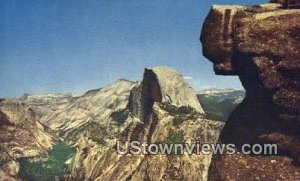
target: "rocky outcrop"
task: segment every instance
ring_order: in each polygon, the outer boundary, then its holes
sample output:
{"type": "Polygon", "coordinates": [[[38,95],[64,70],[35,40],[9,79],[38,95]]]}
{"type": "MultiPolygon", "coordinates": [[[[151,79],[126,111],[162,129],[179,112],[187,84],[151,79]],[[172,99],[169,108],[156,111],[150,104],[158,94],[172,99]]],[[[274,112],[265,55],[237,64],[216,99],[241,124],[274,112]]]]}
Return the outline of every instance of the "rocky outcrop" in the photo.
{"type": "MultiPolygon", "coordinates": [[[[297,9],[284,9],[283,4],[270,3],[270,4],[251,6],[252,7],[236,6],[213,6],[204,24],[201,36],[201,41],[203,45],[203,53],[209,60],[213,62],[216,74],[223,75],[238,75],[246,91],[246,97],[241,104],[230,116],[221,134],[220,141],[226,143],[234,143],[238,145],[245,143],[255,143],[259,142],[268,143],[278,143],[280,154],[291,157],[294,162],[299,162],[300,152],[298,145],[300,137],[300,67],[300,11],[297,9]]],[[[219,175],[219,177],[212,177],[212,180],[235,180],[240,178],[233,174],[225,176],[225,167],[229,162],[225,155],[216,160],[216,162],[213,175],[219,175]]],[[[268,167],[267,162],[263,162],[258,168],[264,170],[259,172],[254,171],[241,180],[254,180],[251,176],[255,175],[257,178],[264,179],[262,176],[268,167]]],[[[243,161],[250,160],[250,164],[257,164],[258,159],[250,157],[239,157],[240,162],[235,162],[234,166],[238,167],[243,161]]],[[[284,162],[279,157],[275,157],[276,163],[281,164],[287,164],[290,169],[300,171],[290,161],[284,162]]],[[[275,179],[284,180],[293,180],[288,173],[277,170],[276,172],[282,176],[275,179]]]]}
{"type": "Polygon", "coordinates": [[[10,180],[16,179],[17,175],[19,171],[19,166],[18,159],[25,158],[41,157],[41,156],[46,154],[48,149],[52,147],[54,140],[53,136],[52,136],[46,132],[46,127],[39,122],[35,115],[34,111],[27,105],[25,103],[18,100],[1,100],[0,105],[0,179],[4,178],[10,180]]]}
{"type": "MultiPolygon", "coordinates": [[[[128,107],[129,115],[127,119],[124,123],[124,129],[116,139],[120,141],[124,144],[134,141],[139,141],[143,143],[163,143],[173,138],[174,135],[179,138],[181,142],[189,143],[198,141],[214,143],[217,139],[218,135],[223,123],[206,118],[194,92],[187,84],[181,75],[174,70],[166,67],[147,68],[144,74],[144,78],[140,85],[131,90],[128,107]]],[[[70,180],[77,178],[88,180],[191,180],[206,180],[211,159],[211,155],[190,155],[186,154],[180,155],[147,155],[143,154],[135,155],[130,154],[118,155],[116,149],[117,144],[112,147],[105,147],[89,139],[82,137],[78,143],[78,151],[75,157],[70,180]]]]}

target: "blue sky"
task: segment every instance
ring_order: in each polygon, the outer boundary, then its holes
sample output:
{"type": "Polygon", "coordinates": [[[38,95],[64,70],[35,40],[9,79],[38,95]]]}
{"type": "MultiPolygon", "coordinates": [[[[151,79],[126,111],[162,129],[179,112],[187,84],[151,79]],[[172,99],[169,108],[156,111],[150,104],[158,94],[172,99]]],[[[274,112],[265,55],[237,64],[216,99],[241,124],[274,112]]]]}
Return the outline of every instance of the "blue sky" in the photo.
{"type": "Polygon", "coordinates": [[[63,93],[70,92],[78,93],[104,86],[120,78],[125,78],[131,80],[142,80],[144,68],[161,65],[173,67],[183,74],[190,77],[189,82],[196,89],[211,87],[224,88],[242,88],[238,78],[219,76],[214,75],[211,63],[202,56],[201,45],[198,39],[202,24],[212,4],[255,4],[265,2],[261,0],[215,0],[211,1],[197,0],[119,0],[10,0],[0,2],[0,97],[11,97],[20,96],[24,93],[39,94],[54,92],[59,92],[63,93]]]}

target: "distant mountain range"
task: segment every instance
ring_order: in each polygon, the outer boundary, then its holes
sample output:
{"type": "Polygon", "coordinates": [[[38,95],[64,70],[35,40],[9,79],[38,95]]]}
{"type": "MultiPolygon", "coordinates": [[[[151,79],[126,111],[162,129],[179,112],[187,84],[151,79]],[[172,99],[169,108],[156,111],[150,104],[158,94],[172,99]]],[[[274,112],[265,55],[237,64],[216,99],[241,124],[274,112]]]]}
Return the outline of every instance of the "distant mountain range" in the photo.
{"type": "MultiPolygon", "coordinates": [[[[213,119],[219,120],[226,121],[231,112],[241,103],[245,96],[245,91],[243,90],[232,89],[228,88],[223,89],[213,88],[208,89],[202,89],[196,93],[198,99],[203,109],[208,116],[213,119]]],[[[47,112],[50,111],[54,112],[62,108],[71,102],[76,100],[84,95],[91,95],[102,90],[100,89],[94,89],[96,90],[91,90],[82,95],[74,95],[69,93],[67,94],[53,94],[35,95],[25,94],[20,98],[30,105],[35,107],[35,111],[38,117],[46,118],[42,116],[47,112]]],[[[118,81],[122,83],[122,80],[118,81]]]]}
{"type": "Polygon", "coordinates": [[[226,121],[231,112],[240,104],[245,96],[245,91],[243,90],[227,89],[217,89],[211,88],[213,89],[207,89],[201,90],[197,93],[197,97],[203,108],[207,116],[213,119],[219,120],[226,121]]]}

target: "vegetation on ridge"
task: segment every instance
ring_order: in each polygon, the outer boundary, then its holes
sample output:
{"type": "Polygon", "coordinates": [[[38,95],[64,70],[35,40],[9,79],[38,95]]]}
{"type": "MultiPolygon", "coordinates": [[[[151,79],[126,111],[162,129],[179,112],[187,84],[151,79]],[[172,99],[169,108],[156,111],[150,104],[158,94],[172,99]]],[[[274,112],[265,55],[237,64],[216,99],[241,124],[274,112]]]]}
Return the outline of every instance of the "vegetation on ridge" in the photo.
{"type": "Polygon", "coordinates": [[[179,125],[183,123],[186,120],[194,118],[196,118],[194,117],[200,114],[193,108],[189,106],[184,106],[178,107],[169,103],[164,103],[163,105],[163,109],[170,113],[170,115],[174,117],[174,119],[173,120],[175,125],[179,125]]]}
{"type": "Polygon", "coordinates": [[[121,124],[125,122],[129,115],[129,111],[126,109],[122,109],[124,110],[117,111],[112,113],[111,116],[114,121],[120,124],[121,124]]]}

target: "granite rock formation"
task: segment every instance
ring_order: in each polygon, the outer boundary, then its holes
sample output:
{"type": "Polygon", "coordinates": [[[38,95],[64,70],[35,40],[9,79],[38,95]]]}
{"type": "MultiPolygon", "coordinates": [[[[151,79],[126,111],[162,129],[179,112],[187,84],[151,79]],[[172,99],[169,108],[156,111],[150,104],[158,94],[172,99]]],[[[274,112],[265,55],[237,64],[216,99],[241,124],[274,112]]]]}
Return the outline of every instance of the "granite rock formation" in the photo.
{"type": "MultiPolygon", "coordinates": [[[[169,141],[176,141],[189,143],[199,141],[215,143],[223,124],[222,122],[207,119],[193,90],[188,85],[180,74],[174,70],[166,67],[145,68],[144,79],[140,84],[132,89],[128,101],[128,107],[129,115],[127,119],[124,123],[124,130],[115,138],[125,144],[131,141],[139,141],[145,143],[165,143],[169,141]],[[172,140],[175,136],[178,140],[172,140]]],[[[110,147],[101,145],[83,136],[78,142],[78,151],[75,157],[73,165],[71,169],[70,180],[77,178],[85,180],[171,180],[207,180],[208,170],[211,159],[211,155],[190,155],[186,154],[180,155],[147,155],[143,154],[135,155],[130,154],[122,155],[118,155],[116,149],[116,141],[114,146],[110,147]]]]}
{"type": "Polygon", "coordinates": [[[154,94],[156,92],[160,93],[160,97],[153,101],[162,103],[169,102],[178,107],[185,106],[189,106],[193,108],[198,112],[204,114],[204,112],[197,98],[193,89],[187,84],[182,75],[173,69],[165,66],[161,66],[159,67],[155,67],[150,69],[146,68],[145,71],[143,84],[143,92],[146,96],[156,98],[154,94]],[[153,92],[153,95],[148,96],[146,92],[150,92],[148,91],[153,92]],[[152,84],[157,85],[157,87],[152,85],[152,84]]]}
{"type": "Polygon", "coordinates": [[[201,36],[201,41],[203,45],[203,53],[209,60],[213,62],[215,73],[221,75],[235,75],[239,77],[246,91],[246,97],[230,116],[220,136],[220,141],[224,143],[234,143],[239,146],[244,143],[276,143],[279,147],[279,153],[285,158],[279,157],[275,157],[264,162],[251,171],[237,172],[230,174],[229,169],[233,170],[240,166],[243,162],[249,165],[258,164],[259,159],[254,158],[250,156],[240,156],[235,163],[226,169],[224,165],[229,165],[229,159],[225,156],[220,156],[216,158],[211,171],[212,175],[211,180],[240,180],[239,175],[245,175],[242,180],[269,180],[263,176],[266,175],[273,176],[271,178],[282,180],[293,180],[299,172],[299,168],[295,164],[300,161],[300,151],[299,147],[300,135],[300,67],[300,9],[285,9],[281,3],[270,3],[268,4],[247,7],[243,6],[213,6],[204,24],[201,36]],[[273,167],[273,172],[267,172],[268,167],[275,162],[279,165],[284,163],[291,171],[287,173],[278,167],[273,167]],[[249,172],[248,176],[245,172],[249,172]]]}

